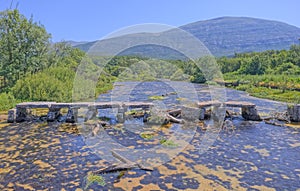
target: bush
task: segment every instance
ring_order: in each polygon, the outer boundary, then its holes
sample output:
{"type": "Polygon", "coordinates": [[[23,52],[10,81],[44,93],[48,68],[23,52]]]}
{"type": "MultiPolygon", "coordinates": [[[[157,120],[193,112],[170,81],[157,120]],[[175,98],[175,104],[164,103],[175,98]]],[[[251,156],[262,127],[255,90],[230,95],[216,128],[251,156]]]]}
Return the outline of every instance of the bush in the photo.
{"type": "Polygon", "coordinates": [[[57,102],[66,101],[70,101],[71,95],[70,93],[71,91],[66,84],[69,82],[65,82],[61,81],[54,77],[50,76],[43,72],[27,77],[24,78],[24,79],[17,81],[16,85],[13,87],[12,91],[15,96],[18,100],[27,101],[59,101],[57,102]]]}
{"type": "Polygon", "coordinates": [[[0,96],[0,111],[5,111],[10,109],[14,107],[15,107],[16,101],[14,97],[11,93],[1,93],[0,96]]]}

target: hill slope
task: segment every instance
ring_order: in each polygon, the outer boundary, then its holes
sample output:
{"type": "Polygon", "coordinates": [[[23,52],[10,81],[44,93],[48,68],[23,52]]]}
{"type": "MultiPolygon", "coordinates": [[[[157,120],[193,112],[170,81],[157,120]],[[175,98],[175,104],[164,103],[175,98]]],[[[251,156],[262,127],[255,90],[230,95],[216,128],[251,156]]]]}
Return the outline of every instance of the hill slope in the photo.
{"type": "Polygon", "coordinates": [[[253,18],[241,17],[222,17],[205,21],[201,21],[185,25],[180,28],[189,32],[195,36],[203,42],[214,55],[231,55],[237,52],[245,52],[260,51],[274,49],[278,50],[281,49],[288,49],[293,44],[298,43],[298,39],[300,38],[300,28],[280,22],[253,18]]]}
{"type": "MultiPolygon", "coordinates": [[[[192,34],[204,43],[214,56],[229,56],[235,53],[261,51],[273,49],[277,50],[284,49],[288,49],[293,44],[297,44],[300,37],[300,28],[281,22],[268,20],[244,17],[223,17],[214,19],[192,23],[180,27],[180,28],[192,34]]],[[[155,48],[148,48],[139,47],[139,50],[130,51],[125,54],[136,54],[146,56],[150,54],[152,56],[157,54],[157,57],[161,57],[156,49],[154,53],[155,48]],[[148,51],[152,49],[152,53],[148,51]]],[[[96,42],[89,42],[76,45],[74,46],[86,51],[96,42]]],[[[163,51],[163,58],[166,58],[167,51],[163,51]]],[[[117,41],[118,37],[116,37],[114,41],[117,41]]],[[[169,57],[174,58],[174,55],[169,57]]]]}

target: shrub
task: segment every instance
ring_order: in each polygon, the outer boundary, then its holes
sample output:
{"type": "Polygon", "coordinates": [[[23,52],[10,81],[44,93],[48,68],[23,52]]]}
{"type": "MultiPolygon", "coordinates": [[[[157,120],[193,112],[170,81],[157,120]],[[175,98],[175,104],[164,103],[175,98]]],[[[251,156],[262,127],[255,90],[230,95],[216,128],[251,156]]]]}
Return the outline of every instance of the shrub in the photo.
{"type": "Polygon", "coordinates": [[[0,111],[3,111],[8,110],[14,107],[16,103],[16,101],[14,97],[11,93],[1,93],[0,96],[0,111]]]}

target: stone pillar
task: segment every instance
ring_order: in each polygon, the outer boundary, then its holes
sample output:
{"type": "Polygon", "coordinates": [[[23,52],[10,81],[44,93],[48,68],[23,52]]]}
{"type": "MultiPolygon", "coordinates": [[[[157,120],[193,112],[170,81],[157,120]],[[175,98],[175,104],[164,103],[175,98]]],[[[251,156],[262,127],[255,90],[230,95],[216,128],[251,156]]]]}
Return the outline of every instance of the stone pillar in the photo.
{"type": "Polygon", "coordinates": [[[60,109],[62,108],[51,107],[50,106],[49,111],[47,115],[47,121],[51,122],[55,120],[56,118],[57,120],[57,118],[60,114],[60,109]]]}
{"type": "Polygon", "coordinates": [[[26,108],[21,107],[17,107],[16,110],[16,122],[21,122],[25,121],[27,116],[27,112],[26,108]]]}
{"type": "Polygon", "coordinates": [[[145,108],[144,111],[143,121],[144,123],[148,122],[148,119],[151,115],[150,114],[154,107],[153,105],[149,105],[149,107],[145,108]]]}
{"type": "Polygon", "coordinates": [[[204,108],[200,108],[200,111],[199,120],[204,120],[205,118],[206,109],[203,107],[204,108]]]}
{"type": "Polygon", "coordinates": [[[213,120],[213,126],[216,127],[221,128],[222,125],[226,115],[226,106],[222,105],[224,104],[219,104],[215,106],[212,106],[211,109],[211,120],[213,120]]]}
{"type": "Polygon", "coordinates": [[[167,118],[166,112],[160,108],[158,107],[152,107],[149,113],[146,117],[147,117],[147,121],[145,121],[149,124],[154,125],[163,125],[168,123],[170,121],[167,118]]]}
{"type": "Polygon", "coordinates": [[[247,120],[260,121],[261,119],[259,115],[255,106],[242,106],[242,117],[247,120]]]}
{"type": "Polygon", "coordinates": [[[86,113],[84,121],[85,121],[85,122],[94,118],[97,116],[97,111],[96,107],[89,107],[88,110],[88,112],[86,113]]]}
{"type": "Polygon", "coordinates": [[[125,121],[125,114],[126,108],[121,107],[121,108],[118,109],[118,112],[116,117],[118,122],[120,123],[124,123],[125,121]]]}
{"type": "Polygon", "coordinates": [[[73,123],[77,122],[78,113],[78,109],[80,108],[74,107],[70,107],[68,110],[68,112],[66,118],[66,122],[69,123],[73,123]]]}
{"type": "Polygon", "coordinates": [[[182,119],[183,119],[189,122],[194,122],[199,120],[201,111],[203,109],[201,109],[197,107],[193,107],[183,106],[181,109],[181,115],[182,119]]]}
{"type": "Polygon", "coordinates": [[[144,123],[149,121],[148,120],[148,119],[150,116],[149,112],[145,111],[144,113],[143,120],[144,123]]]}
{"type": "Polygon", "coordinates": [[[8,111],[8,115],[7,122],[10,123],[14,123],[15,121],[15,109],[12,109],[8,111]]]}
{"type": "Polygon", "coordinates": [[[288,114],[290,118],[291,121],[294,122],[300,122],[300,104],[294,104],[296,105],[288,106],[288,114]]]}

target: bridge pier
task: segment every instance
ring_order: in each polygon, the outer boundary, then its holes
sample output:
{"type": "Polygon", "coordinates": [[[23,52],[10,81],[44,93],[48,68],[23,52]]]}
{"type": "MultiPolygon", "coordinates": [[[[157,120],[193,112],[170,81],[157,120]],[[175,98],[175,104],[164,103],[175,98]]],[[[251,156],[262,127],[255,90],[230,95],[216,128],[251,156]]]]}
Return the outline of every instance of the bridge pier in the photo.
{"type": "Polygon", "coordinates": [[[27,116],[27,109],[22,107],[17,107],[16,110],[16,120],[15,118],[16,122],[22,122],[26,120],[27,116]]]}
{"type": "Polygon", "coordinates": [[[260,121],[261,119],[257,111],[256,106],[257,105],[248,102],[238,101],[228,101],[223,103],[223,104],[217,101],[208,101],[206,102],[199,102],[198,105],[201,109],[200,115],[199,119],[202,120],[204,119],[205,109],[207,107],[212,107],[218,108],[218,112],[217,112],[213,110],[212,117],[223,117],[221,116],[215,116],[215,114],[221,114],[226,112],[226,107],[237,107],[241,108],[242,112],[242,117],[246,120],[260,121]]]}
{"type": "MultiPolygon", "coordinates": [[[[201,114],[201,110],[204,108],[192,107],[183,106],[181,109],[181,115],[182,119],[183,119],[189,122],[193,122],[199,120],[201,114]]],[[[204,120],[204,117],[203,118],[204,120]]]]}
{"type": "Polygon", "coordinates": [[[95,107],[89,107],[87,113],[86,113],[84,121],[86,122],[87,121],[96,117],[98,112],[97,113],[97,108],[95,107]]]}
{"type": "Polygon", "coordinates": [[[57,120],[57,118],[60,114],[60,109],[62,108],[58,107],[51,107],[50,106],[49,111],[47,115],[47,121],[51,122],[55,120],[56,118],[57,120]]]}
{"type": "Polygon", "coordinates": [[[300,104],[294,104],[296,105],[288,106],[288,114],[290,118],[291,121],[294,122],[300,122],[300,104]]]}
{"type": "Polygon", "coordinates": [[[205,118],[206,109],[204,108],[200,108],[200,111],[199,120],[204,120],[205,118]]]}
{"type": "Polygon", "coordinates": [[[124,123],[125,121],[125,113],[127,110],[127,108],[125,107],[122,107],[118,108],[117,116],[116,117],[118,122],[120,123],[124,123]]]}
{"type": "Polygon", "coordinates": [[[16,110],[14,109],[12,109],[8,111],[8,115],[7,122],[10,123],[14,123],[15,121],[15,116],[16,110]]]}
{"type": "Polygon", "coordinates": [[[255,106],[242,106],[242,117],[247,120],[260,121],[261,119],[259,115],[255,106]]]}
{"type": "Polygon", "coordinates": [[[68,112],[66,118],[66,122],[69,123],[73,123],[77,122],[78,115],[78,111],[79,107],[69,107],[68,112]]]}
{"type": "Polygon", "coordinates": [[[153,107],[153,103],[145,102],[85,102],[67,103],[45,102],[25,102],[16,105],[16,109],[8,110],[8,117],[7,122],[12,123],[15,121],[18,122],[22,122],[26,120],[30,120],[28,111],[27,110],[39,108],[44,108],[49,109],[47,116],[47,121],[53,121],[57,119],[61,114],[60,112],[61,108],[68,108],[68,112],[66,118],[66,122],[72,123],[77,122],[78,113],[78,109],[83,108],[88,108],[88,111],[85,117],[85,121],[96,117],[99,109],[115,108],[118,109],[117,115],[118,121],[121,123],[125,121],[125,113],[128,108],[141,108],[145,110],[149,109],[149,108],[153,107]]]}
{"type": "Polygon", "coordinates": [[[255,106],[242,106],[242,117],[247,120],[258,121],[262,120],[261,119],[257,112],[257,110],[255,106]]]}
{"type": "MultiPolygon", "coordinates": [[[[221,105],[213,106],[211,109],[211,119],[213,119],[214,123],[219,123],[224,120],[225,119],[226,111],[227,107],[226,109],[226,105],[225,105],[219,104],[221,105]]],[[[221,124],[217,124],[219,125],[221,124]]]]}

